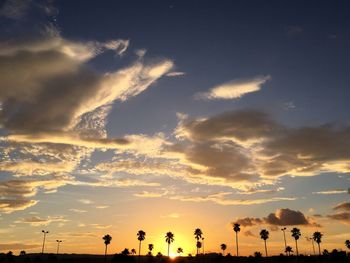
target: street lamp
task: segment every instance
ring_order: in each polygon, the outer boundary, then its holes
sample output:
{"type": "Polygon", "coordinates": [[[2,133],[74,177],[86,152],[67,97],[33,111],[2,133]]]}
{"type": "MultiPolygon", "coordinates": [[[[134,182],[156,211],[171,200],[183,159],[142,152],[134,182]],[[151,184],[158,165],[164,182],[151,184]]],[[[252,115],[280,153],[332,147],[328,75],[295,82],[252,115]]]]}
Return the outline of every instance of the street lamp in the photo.
{"type": "Polygon", "coordinates": [[[42,253],[43,255],[44,253],[44,248],[45,244],[46,234],[50,233],[49,232],[49,231],[42,230],[43,235],[44,234],[43,238],[42,253]]]}
{"type": "Polygon", "coordinates": [[[56,240],[57,244],[57,254],[59,253],[59,249],[60,243],[63,241],[61,240],[56,240]]]}
{"type": "Polygon", "coordinates": [[[287,246],[285,233],[286,227],[282,228],[281,231],[283,232],[285,247],[285,252],[287,256],[287,251],[286,250],[287,246]]]}

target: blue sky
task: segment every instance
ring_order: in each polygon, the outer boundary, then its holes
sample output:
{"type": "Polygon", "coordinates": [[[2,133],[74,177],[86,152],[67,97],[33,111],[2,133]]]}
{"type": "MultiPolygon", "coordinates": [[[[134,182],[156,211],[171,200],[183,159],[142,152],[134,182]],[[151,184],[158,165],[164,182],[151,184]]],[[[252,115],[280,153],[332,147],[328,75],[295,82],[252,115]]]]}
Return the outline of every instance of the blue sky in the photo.
{"type": "MultiPolygon", "coordinates": [[[[67,252],[102,253],[104,247],[100,237],[107,232],[116,237],[111,250],[118,252],[126,246],[131,248],[137,240],[133,236],[142,227],[160,252],[164,250],[163,233],[173,227],[188,254],[194,252],[191,230],[200,226],[208,238],[207,251],[217,251],[221,242],[228,242],[228,250],[233,250],[231,222],[242,222],[242,254],[248,255],[262,248],[252,243],[261,227],[271,229],[271,251],[278,255],[281,249],[278,226],[300,226],[307,236],[319,229],[325,233],[325,248],[342,248],[350,218],[349,204],[350,136],[348,105],[349,97],[349,3],[345,1],[222,1],[31,1],[8,0],[0,2],[0,177],[0,207],[3,237],[0,241],[0,250],[26,250],[36,252],[40,247],[42,227],[50,229],[53,237],[47,248],[54,251],[56,238],[63,239],[67,252]],[[83,248],[79,246],[79,241],[88,244],[83,248]],[[272,214],[276,221],[268,220],[272,214]],[[245,223],[255,218],[252,224],[245,223]]],[[[304,253],[309,253],[306,242],[304,253]]]]}

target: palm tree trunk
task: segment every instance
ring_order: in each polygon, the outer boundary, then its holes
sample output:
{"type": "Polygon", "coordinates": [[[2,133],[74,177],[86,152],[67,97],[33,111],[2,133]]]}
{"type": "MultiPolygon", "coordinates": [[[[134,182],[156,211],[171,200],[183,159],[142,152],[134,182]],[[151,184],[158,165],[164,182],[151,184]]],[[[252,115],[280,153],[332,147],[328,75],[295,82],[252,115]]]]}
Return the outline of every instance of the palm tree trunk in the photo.
{"type": "Polygon", "coordinates": [[[297,256],[299,256],[298,249],[298,245],[297,240],[295,240],[296,246],[296,250],[297,256]]]}
{"type": "Polygon", "coordinates": [[[320,243],[316,243],[318,244],[319,254],[319,256],[321,256],[320,243]]]}
{"type": "Polygon", "coordinates": [[[267,249],[266,240],[264,240],[265,245],[265,249],[266,257],[268,257],[267,249]]]}
{"type": "Polygon", "coordinates": [[[236,231],[236,255],[238,258],[238,234],[236,231]]]}
{"type": "Polygon", "coordinates": [[[105,262],[107,262],[107,245],[105,245],[105,262]]]}
{"type": "Polygon", "coordinates": [[[140,239],[139,246],[139,251],[138,262],[140,262],[140,258],[141,248],[141,241],[140,239]]]}
{"type": "MultiPolygon", "coordinates": [[[[168,258],[170,254],[170,243],[168,243],[168,258]]],[[[197,250],[198,250],[198,249],[197,248],[197,250]]]]}

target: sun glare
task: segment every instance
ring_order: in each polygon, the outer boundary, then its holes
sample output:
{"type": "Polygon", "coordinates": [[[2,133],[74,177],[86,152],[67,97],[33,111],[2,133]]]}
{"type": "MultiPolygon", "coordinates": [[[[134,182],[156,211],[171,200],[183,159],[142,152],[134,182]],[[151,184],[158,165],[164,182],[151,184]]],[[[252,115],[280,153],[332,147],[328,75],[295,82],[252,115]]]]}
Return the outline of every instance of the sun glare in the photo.
{"type": "Polygon", "coordinates": [[[178,255],[176,253],[172,252],[170,252],[169,256],[171,259],[175,259],[178,255]]]}

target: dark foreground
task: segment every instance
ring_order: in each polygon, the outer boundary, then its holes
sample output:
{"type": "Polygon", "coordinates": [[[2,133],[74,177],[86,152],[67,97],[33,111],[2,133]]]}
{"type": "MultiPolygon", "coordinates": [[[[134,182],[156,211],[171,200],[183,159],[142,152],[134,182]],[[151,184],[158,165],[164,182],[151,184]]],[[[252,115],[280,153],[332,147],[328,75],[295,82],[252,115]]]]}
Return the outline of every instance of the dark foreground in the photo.
{"type": "Polygon", "coordinates": [[[123,255],[121,254],[109,255],[106,257],[99,255],[62,254],[58,255],[52,254],[47,254],[43,255],[39,254],[31,254],[16,256],[8,254],[0,254],[0,263],[261,263],[276,263],[274,262],[293,263],[350,263],[350,252],[347,256],[345,252],[341,251],[336,253],[332,253],[328,255],[318,256],[285,256],[259,257],[261,256],[253,257],[254,256],[244,257],[223,256],[220,254],[211,254],[201,255],[194,257],[178,257],[174,259],[169,259],[168,257],[160,256],[141,256],[140,258],[137,256],[123,255]]]}

